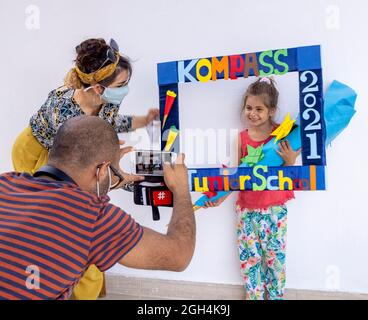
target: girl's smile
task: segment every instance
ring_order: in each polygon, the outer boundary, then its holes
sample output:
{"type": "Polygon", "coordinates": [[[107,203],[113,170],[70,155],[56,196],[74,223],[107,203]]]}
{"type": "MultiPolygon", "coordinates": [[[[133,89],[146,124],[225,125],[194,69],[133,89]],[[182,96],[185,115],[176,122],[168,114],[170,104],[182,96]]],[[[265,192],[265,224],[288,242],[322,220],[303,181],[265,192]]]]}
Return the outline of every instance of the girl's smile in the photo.
{"type": "Polygon", "coordinates": [[[247,98],[246,104],[244,109],[244,113],[246,121],[249,127],[257,127],[262,125],[268,122],[273,114],[273,111],[270,111],[265,105],[261,97],[259,96],[254,96],[252,95],[247,98]]]}

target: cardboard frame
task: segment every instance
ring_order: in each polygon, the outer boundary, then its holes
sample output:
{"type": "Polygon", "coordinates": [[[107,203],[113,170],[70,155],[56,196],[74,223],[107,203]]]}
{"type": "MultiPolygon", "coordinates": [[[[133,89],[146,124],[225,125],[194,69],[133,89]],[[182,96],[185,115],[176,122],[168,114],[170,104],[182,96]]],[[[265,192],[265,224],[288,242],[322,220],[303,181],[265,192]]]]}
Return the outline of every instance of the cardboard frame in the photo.
{"type": "MultiPolygon", "coordinates": [[[[267,190],[325,190],[325,167],[326,163],[325,134],[322,69],[321,60],[321,49],[319,45],[293,48],[270,50],[258,52],[225,56],[175,61],[158,63],[157,69],[160,103],[160,117],[163,121],[166,94],[168,90],[175,92],[177,96],[162,131],[162,142],[161,149],[164,149],[169,127],[174,126],[180,130],[179,111],[179,84],[187,82],[202,82],[222,80],[235,80],[241,77],[281,75],[291,72],[299,72],[299,78],[300,141],[302,149],[302,166],[285,167],[281,166],[267,166],[257,165],[249,167],[197,169],[192,167],[189,171],[189,178],[191,191],[203,192],[208,191],[267,190]]],[[[179,137],[174,145],[174,152],[180,152],[179,137]]]]}

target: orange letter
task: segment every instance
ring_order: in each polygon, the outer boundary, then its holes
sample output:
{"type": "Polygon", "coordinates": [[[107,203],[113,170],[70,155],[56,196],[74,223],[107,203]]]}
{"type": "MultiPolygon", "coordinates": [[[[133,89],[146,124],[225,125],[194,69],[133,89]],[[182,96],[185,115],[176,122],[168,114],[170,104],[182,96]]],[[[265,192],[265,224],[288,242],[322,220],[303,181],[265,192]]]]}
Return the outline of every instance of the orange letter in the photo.
{"type": "Polygon", "coordinates": [[[213,81],[217,80],[217,73],[221,73],[224,72],[224,79],[227,80],[228,80],[229,76],[229,65],[228,56],[223,56],[220,61],[215,57],[212,58],[212,79],[213,81]]]}

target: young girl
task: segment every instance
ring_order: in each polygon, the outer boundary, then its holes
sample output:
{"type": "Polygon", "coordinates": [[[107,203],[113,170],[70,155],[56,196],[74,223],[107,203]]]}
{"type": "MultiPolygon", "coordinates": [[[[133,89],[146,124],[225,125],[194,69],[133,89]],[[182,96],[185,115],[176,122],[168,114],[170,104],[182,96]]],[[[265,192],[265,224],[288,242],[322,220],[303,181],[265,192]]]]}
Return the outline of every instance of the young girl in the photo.
{"type": "MultiPolygon", "coordinates": [[[[254,300],[263,299],[282,299],[284,294],[285,280],[285,259],[287,216],[286,202],[294,198],[293,191],[239,191],[236,203],[236,211],[238,218],[238,227],[237,231],[241,271],[245,285],[246,293],[246,299],[254,300]]],[[[269,78],[261,78],[249,86],[245,94],[242,111],[247,127],[244,131],[240,132],[239,143],[239,164],[241,164],[241,159],[247,155],[247,144],[255,148],[265,144],[274,137],[269,135],[279,126],[274,122],[273,118],[277,109],[278,99],[278,91],[273,80],[269,78]]],[[[279,143],[278,154],[283,158],[285,166],[293,166],[301,150],[294,151],[286,139],[279,143]]],[[[214,203],[208,202],[207,207],[217,206],[224,201],[226,196],[214,203]]]]}

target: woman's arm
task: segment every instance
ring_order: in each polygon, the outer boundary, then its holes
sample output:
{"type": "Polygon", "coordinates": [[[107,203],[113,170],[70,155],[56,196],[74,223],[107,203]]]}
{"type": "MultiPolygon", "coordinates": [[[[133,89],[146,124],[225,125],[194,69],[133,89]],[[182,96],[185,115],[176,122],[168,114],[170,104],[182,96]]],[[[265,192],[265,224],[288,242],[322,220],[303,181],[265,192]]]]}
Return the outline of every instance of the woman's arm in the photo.
{"type": "Polygon", "coordinates": [[[114,128],[116,132],[120,133],[125,132],[130,132],[136,129],[144,127],[152,121],[159,116],[159,109],[150,109],[146,116],[139,116],[123,115],[118,113],[118,110],[111,110],[113,111],[105,110],[100,116],[111,123],[114,128]]]}
{"type": "Polygon", "coordinates": [[[142,116],[133,116],[132,119],[132,130],[133,130],[147,126],[150,123],[155,119],[159,117],[159,109],[155,108],[157,109],[150,109],[147,114],[148,115],[142,116]]]}

